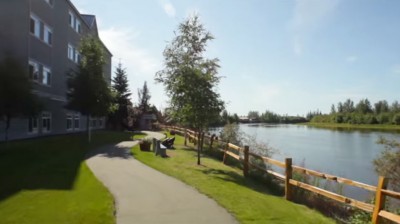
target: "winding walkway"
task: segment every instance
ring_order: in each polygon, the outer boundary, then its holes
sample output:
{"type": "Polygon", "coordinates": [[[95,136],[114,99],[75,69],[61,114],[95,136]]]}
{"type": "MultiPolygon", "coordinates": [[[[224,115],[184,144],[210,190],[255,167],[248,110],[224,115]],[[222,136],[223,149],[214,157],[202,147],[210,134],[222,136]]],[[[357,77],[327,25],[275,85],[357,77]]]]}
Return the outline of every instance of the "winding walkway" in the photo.
{"type": "MultiPolygon", "coordinates": [[[[109,146],[103,147],[91,152],[87,161],[88,166],[99,180],[107,187],[114,197],[116,204],[116,216],[117,224],[146,223],[190,223],[225,224],[237,223],[233,216],[211,199],[189,186],[177,180],[151,168],[134,159],[129,152],[130,148],[137,144],[137,140],[136,141],[122,142],[114,146],[109,146]]],[[[160,139],[164,137],[162,134],[154,132],[146,132],[150,137],[154,137],[160,139]]]]}

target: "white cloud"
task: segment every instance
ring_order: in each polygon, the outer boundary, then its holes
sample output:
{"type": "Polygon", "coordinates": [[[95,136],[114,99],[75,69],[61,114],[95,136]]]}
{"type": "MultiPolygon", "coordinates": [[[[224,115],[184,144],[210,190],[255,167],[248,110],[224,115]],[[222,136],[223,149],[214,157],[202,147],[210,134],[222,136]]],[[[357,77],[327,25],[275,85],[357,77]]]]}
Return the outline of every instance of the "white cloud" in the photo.
{"type": "Polygon", "coordinates": [[[141,34],[138,32],[136,32],[129,28],[119,28],[111,27],[111,28],[100,30],[100,37],[107,47],[113,54],[115,59],[121,59],[125,66],[131,66],[134,71],[146,76],[154,76],[155,72],[159,70],[161,62],[158,58],[153,56],[143,47],[139,47],[135,39],[141,34]]]}
{"type": "Polygon", "coordinates": [[[356,56],[350,56],[346,57],[346,62],[352,63],[357,61],[358,59],[358,57],[356,56]]]}
{"type": "Polygon", "coordinates": [[[304,47],[304,41],[305,37],[322,25],[329,17],[336,8],[340,0],[296,0],[294,10],[293,17],[289,24],[290,31],[292,32],[293,38],[293,51],[298,55],[302,54],[304,47]]]}
{"type": "Polygon", "coordinates": [[[101,39],[113,55],[113,71],[120,61],[126,70],[132,95],[131,96],[133,103],[137,103],[137,89],[142,87],[144,82],[146,81],[152,97],[150,102],[158,107],[166,105],[165,100],[165,95],[164,90],[160,84],[156,85],[154,82],[155,73],[162,69],[162,56],[159,52],[155,53],[152,53],[147,49],[138,43],[138,37],[140,36],[140,32],[135,31],[130,28],[119,28],[111,27],[111,28],[100,30],[99,33],[101,39]]]}
{"type": "Polygon", "coordinates": [[[164,0],[162,0],[160,3],[162,6],[165,13],[170,17],[175,17],[176,13],[175,7],[168,1],[164,0]]]}

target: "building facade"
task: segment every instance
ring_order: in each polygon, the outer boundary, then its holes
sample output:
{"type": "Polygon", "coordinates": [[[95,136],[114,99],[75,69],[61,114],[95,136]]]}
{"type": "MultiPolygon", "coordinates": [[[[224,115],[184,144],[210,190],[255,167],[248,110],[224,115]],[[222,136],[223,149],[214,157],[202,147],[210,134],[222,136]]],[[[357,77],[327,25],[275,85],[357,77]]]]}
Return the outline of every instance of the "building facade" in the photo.
{"type": "MultiPolygon", "coordinates": [[[[77,68],[81,56],[78,50],[81,39],[87,35],[99,36],[95,16],[81,14],[69,0],[0,0],[0,60],[9,57],[17,59],[25,68],[34,87],[34,93],[38,95],[44,106],[43,111],[35,117],[12,118],[9,133],[9,139],[17,139],[77,132],[86,130],[86,118],[79,113],[65,109],[67,101],[67,86],[68,72],[77,68]]],[[[112,55],[103,43],[106,63],[104,69],[104,76],[108,83],[111,84],[111,61],[112,55]]],[[[90,122],[94,129],[105,128],[105,118],[93,118],[90,122]]],[[[5,121],[0,121],[0,133],[4,131],[5,121]]],[[[0,134],[0,140],[4,140],[4,134],[0,134]]]]}

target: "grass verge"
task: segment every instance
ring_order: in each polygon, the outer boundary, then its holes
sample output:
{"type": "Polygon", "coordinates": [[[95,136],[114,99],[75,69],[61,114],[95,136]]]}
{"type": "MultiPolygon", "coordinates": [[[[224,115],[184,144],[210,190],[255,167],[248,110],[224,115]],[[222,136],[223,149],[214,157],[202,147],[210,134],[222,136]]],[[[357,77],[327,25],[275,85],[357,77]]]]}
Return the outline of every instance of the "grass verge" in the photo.
{"type": "Polygon", "coordinates": [[[305,125],[311,127],[319,128],[334,129],[342,129],[346,130],[347,129],[352,130],[350,129],[359,130],[365,130],[386,131],[400,131],[400,125],[392,125],[372,124],[357,124],[327,123],[302,123],[297,125],[305,125]]]}
{"type": "Polygon", "coordinates": [[[84,161],[88,150],[104,145],[126,140],[130,137],[128,133],[123,133],[101,131],[93,133],[92,143],[88,144],[86,134],[67,135],[28,140],[16,141],[5,144],[0,144],[0,185],[0,223],[89,223],[115,223],[113,199],[108,191],[94,176],[84,161]]]}
{"type": "Polygon", "coordinates": [[[141,152],[138,146],[133,147],[132,152],[135,158],[147,165],[178,179],[194,187],[215,200],[230,212],[242,223],[324,223],[336,223],[332,220],[325,217],[319,213],[304,206],[289,202],[280,197],[275,196],[269,193],[267,187],[258,182],[243,177],[241,170],[231,167],[225,165],[221,162],[209,157],[203,157],[201,166],[196,165],[196,152],[181,145],[183,142],[183,138],[176,135],[175,150],[168,150],[169,158],[163,158],[157,157],[151,152],[141,152]]]}

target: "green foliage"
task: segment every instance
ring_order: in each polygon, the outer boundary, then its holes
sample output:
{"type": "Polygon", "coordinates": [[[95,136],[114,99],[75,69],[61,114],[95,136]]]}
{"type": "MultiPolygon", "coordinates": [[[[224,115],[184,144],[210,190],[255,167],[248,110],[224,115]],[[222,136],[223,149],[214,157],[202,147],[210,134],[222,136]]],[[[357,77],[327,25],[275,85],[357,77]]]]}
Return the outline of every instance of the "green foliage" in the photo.
{"type": "Polygon", "coordinates": [[[230,124],[226,124],[221,132],[219,136],[221,141],[228,142],[234,144],[238,146],[242,146],[243,140],[243,133],[240,131],[239,126],[238,124],[234,123],[230,124]]]}
{"type": "MultiPolygon", "coordinates": [[[[170,99],[169,115],[176,121],[182,124],[193,128],[200,132],[204,130],[213,122],[218,120],[221,112],[224,108],[224,102],[220,99],[220,95],[215,90],[220,78],[217,74],[219,66],[217,58],[209,60],[203,57],[208,42],[214,38],[203,26],[200,22],[198,16],[193,16],[182,22],[179,26],[177,34],[171,43],[164,49],[165,68],[157,73],[155,80],[165,86],[166,92],[170,99]]],[[[200,150],[198,147],[198,164],[200,164],[200,150]]]]}
{"type": "Polygon", "coordinates": [[[130,122],[129,121],[129,108],[133,106],[130,100],[130,96],[131,94],[129,90],[128,81],[126,72],[121,63],[119,63],[117,69],[116,67],[115,76],[112,80],[112,88],[114,96],[113,97],[114,109],[110,112],[109,116],[109,120],[115,128],[122,127],[128,127],[130,122]]]}
{"type": "Polygon", "coordinates": [[[10,122],[12,118],[22,115],[34,115],[39,112],[42,106],[38,99],[36,95],[32,93],[32,84],[28,77],[28,75],[25,71],[23,66],[16,60],[12,58],[5,58],[0,64],[0,120],[4,119],[6,123],[5,128],[5,141],[9,137],[7,136],[9,127],[10,127],[10,122]]]}
{"type": "Polygon", "coordinates": [[[139,108],[141,112],[142,113],[146,113],[150,112],[150,103],[149,103],[151,96],[149,90],[147,86],[147,82],[145,81],[143,86],[141,90],[140,88],[138,91],[139,104],[139,108]]]}
{"type": "Polygon", "coordinates": [[[371,219],[372,219],[371,215],[372,214],[361,210],[358,210],[352,215],[349,221],[350,224],[362,224],[371,223],[371,219]]]}
{"type": "Polygon", "coordinates": [[[393,140],[389,140],[382,138],[377,142],[383,145],[385,149],[381,152],[380,156],[373,161],[375,170],[379,175],[391,178],[390,182],[394,189],[398,191],[400,190],[400,142],[393,140]]]}
{"type": "Polygon", "coordinates": [[[354,108],[354,103],[349,98],[344,102],[339,102],[337,106],[337,110],[336,111],[333,104],[330,115],[314,114],[306,117],[311,117],[310,121],[313,123],[326,123],[349,124],[353,124],[357,125],[366,124],[376,124],[389,125],[391,124],[396,125],[400,125],[400,118],[399,114],[400,109],[400,105],[398,101],[394,101],[390,107],[389,106],[386,100],[381,100],[374,104],[374,108],[373,109],[370,102],[368,99],[364,99],[360,100],[358,104],[354,108]]]}
{"type": "Polygon", "coordinates": [[[68,81],[68,87],[69,87],[67,108],[78,111],[84,115],[93,116],[103,116],[107,115],[112,103],[112,95],[103,75],[103,67],[105,63],[103,53],[103,49],[98,39],[91,37],[86,37],[81,41],[80,52],[82,56],[82,59],[78,67],[78,71],[74,72],[73,73],[68,81]]]}

